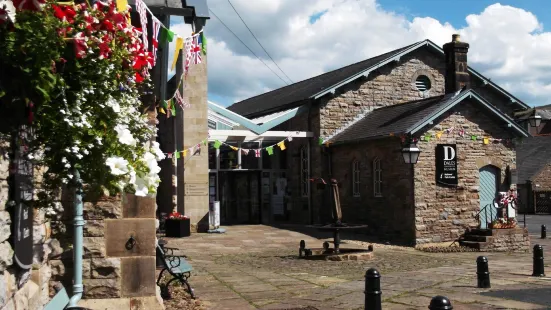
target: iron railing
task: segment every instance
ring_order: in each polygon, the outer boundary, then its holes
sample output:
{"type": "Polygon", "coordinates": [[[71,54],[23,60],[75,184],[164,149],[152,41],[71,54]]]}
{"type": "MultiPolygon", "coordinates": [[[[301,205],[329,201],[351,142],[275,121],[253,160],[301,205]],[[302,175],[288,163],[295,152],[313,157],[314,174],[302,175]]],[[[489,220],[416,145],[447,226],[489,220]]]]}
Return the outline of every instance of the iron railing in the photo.
{"type": "MultiPolygon", "coordinates": [[[[496,199],[494,202],[485,206],[479,211],[475,217],[478,221],[478,228],[485,229],[489,228],[490,224],[498,218],[501,207],[495,207],[498,206],[496,199]]],[[[520,201],[516,200],[510,206],[516,211],[517,215],[520,208],[520,201]]],[[[505,215],[504,213],[505,218],[509,219],[509,210],[508,206],[504,207],[505,215]]],[[[524,212],[522,222],[524,227],[526,227],[526,215],[524,212]]],[[[517,220],[517,223],[520,223],[522,221],[517,220]]]]}

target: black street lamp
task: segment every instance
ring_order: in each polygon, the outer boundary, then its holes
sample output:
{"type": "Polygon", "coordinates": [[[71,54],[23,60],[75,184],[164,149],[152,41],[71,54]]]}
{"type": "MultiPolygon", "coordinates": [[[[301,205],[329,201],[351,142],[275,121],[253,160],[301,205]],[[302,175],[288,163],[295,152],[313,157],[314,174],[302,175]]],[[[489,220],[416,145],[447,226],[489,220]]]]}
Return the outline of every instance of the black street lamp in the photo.
{"type": "Polygon", "coordinates": [[[534,114],[534,115],[529,117],[529,120],[528,118],[531,127],[539,127],[541,123],[542,117],[539,115],[534,114]]]}
{"type": "Polygon", "coordinates": [[[407,164],[416,164],[419,158],[419,156],[421,152],[419,148],[417,146],[415,142],[411,141],[411,142],[406,143],[404,147],[402,148],[401,152],[403,156],[404,162],[407,164]]]}

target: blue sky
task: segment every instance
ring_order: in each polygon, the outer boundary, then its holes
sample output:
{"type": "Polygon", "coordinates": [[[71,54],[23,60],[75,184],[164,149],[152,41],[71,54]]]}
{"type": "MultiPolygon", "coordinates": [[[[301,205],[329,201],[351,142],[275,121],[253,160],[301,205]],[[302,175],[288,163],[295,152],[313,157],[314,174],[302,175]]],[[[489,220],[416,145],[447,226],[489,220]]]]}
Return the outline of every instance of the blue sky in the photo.
{"type": "MultiPolygon", "coordinates": [[[[545,32],[551,30],[551,0],[507,0],[501,1],[479,0],[231,0],[234,6],[278,65],[295,82],[375,56],[427,38],[440,45],[449,41],[452,33],[460,33],[471,45],[468,64],[529,105],[551,104],[551,32],[545,32]]],[[[226,0],[208,0],[209,8],[273,70],[267,68],[212,15],[205,28],[208,43],[209,99],[224,106],[284,86],[284,82],[272,71],[284,76],[253,38],[226,0]]],[[[173,19],[170,27],[183,36],[188,36],[192,29],[177,19],[173,19]]]]}

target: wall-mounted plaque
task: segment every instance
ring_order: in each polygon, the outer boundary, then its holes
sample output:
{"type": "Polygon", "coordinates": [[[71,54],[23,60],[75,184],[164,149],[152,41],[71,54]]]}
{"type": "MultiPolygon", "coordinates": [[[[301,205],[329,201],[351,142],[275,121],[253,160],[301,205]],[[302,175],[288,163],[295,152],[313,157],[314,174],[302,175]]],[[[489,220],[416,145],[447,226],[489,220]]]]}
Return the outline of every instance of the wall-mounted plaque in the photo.
{"type": "Polygon", "coordinates": [[[438,144],[436,147],[435,157],[436,163],[436,182],[443,185],[455,186],[458,185],[457,155],[457,149],[455,144],[438,144]]]}
{"type": "Polygon", "coordinates": [[[209,188],[208,183],[185,183],[185,195],[188,196],[207,196],[209,191],[209,188]]]}

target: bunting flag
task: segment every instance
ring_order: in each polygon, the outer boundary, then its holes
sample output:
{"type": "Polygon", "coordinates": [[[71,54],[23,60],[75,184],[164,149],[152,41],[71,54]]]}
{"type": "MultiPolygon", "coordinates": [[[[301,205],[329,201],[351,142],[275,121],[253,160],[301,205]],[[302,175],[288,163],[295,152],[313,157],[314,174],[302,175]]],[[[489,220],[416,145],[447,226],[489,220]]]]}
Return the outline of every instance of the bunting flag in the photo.
{"type": "Polygon", "coordinates": [[[436,138],[439,139],[441,138],[442,134],[442,132],[438,132],[436,135],[436,138]]]}
{"type": "Polygon", "coordinates": [[[273,155],[273,146],[268,146],[270,147],[266,147],[266,152],[267,150],[268,155],[273,155]]]}
{"type": "Polygon", "coordinates": [[[176,91],[174,96],[177,103],[180,107],[183,107],[184,105],[184,100],[179,90],[176,90],[176,91]]]}
{"type": "Polygon", "coordinates": [[[248,155],[249,153],[249,149],[242,149],[242,153],[245,155],[248,155]]]}
{"type": "Polygon", "coordinates": [[[167,153],[167,158],[171,159],[173,156],[173,154],[171,153],[167,153]]]}
{"type": "Polygon", "coordinates": [[[284,141],[282,141],[278,143],[277,146],[280,147],[281,152],[282,151],[286,149],[286,147],[284,141]]]}
{"type": "Polygon", "coordinates": [[[183,155],[182,153],[183,157],[187,157],[187,154],[188,150],[184,150],[182,151],[183,155]]]}
{"type": "Polygon", "coordinates": [[[189,70],[189,67],[192,62],[193,52],[193,36],[185,39],[185,51],[186,59],[183,65],[184,65],[183,71],[186,77],[189,70]]]}
{"type": "Polygon", "coordinates": [[[207,53],[207,45],[206,36],[205,38],[204,33],[201,33],[202,49],[204,55],[208,54],[207,53]]]}
{"type": "Polygon", "coordinates": [[[155,65],[156,64],[157,52],[159,40],[159,32],[161,28],[161,22],[153,17],[152,22],[152,47],[153,65],[155,65]]]}
{"type": "Polygon", "coordinates": [[[483,143],[486,144],[484,145],[489,144],[489,138],[487,137],[486,136],[483,140],[483,143]]]}
{"type": "Polygon", "coordinates": [[[221,145],[221,142],[217,140],[216,139],[213,146],[215,149],[219,149],[221,145]]]}
{"type": "Polygon", "coordinates": [[[193,38],[192,52],[192,56],[193,64],[198,64],[202,63],[202,45],[203,47],[202,40],[202,35],[198,35],[193,38]]]}
{"type": "Polygon", "coordinates": [[[163,27],[160,32],[160,36],[159,41],[163,43],[166,42],[172,42],[174,38],[175,34],[175,33],[168,29],[163,26],[163,27]]]}
{"type": "Polygon", "coordinates": [[[257,157],[257,158],[261,156],[260,149],[253,150],[255,151],[255,157],[257,157]]]}
{"type": "Polygon", "coordinates": [[[477,136],[475,135],[471,135],[471,140],[476,141],[477,140],[477,136]]]}
{"type": "MultiPolygon", "coordinates": [[[[174,70],[177,62],[178,56],[179,58],[180,51],[183,47],[184,41],[184,39],[180,37],[178,37],[176,41],[175,47],[175,51],[173,60],[171,68],[171,70],[174,70]]],[[[142,0],[137,0],[140,1],[142,0]]]]}
{"type": "Polygon", "coordinates": [[[430,135],[428,134],[420,137],[420,141],[430,141],[430,137],[436,137],[436,139],[441,139],[442,135],[445,133],[449,135],[456,132],[458,136],[473,141],[481,141],[485,145],[492,143],[497,143],[504,142],[506,145],[513,142],[511,139],[505,139],[493,138],[485,136],[480,136],[476,134],[468,133],[463,129],[458,130],[454,127],[450,127],[450,128],[440,131],[430,135]]]}
{"type": "Polygon", "coordinates": [[[145,52],[146,51],[148,51],[148,46],[147,19],[147,12],[148,10],[145,4],[142,0],[136,0],[136,10],[140,17],[141,28],[142,34],[142,39],[145,52]]]}
{"type": "Polygon", "coordinates": [[[180,158],[180,152],[177,151],[173,154],[175,154],[175,158],[178,159],[180,158]]]}
{"type": "Polygon", "coordinates": [[[127,0],[116,0],[117,10],[118,12],[122,12],[127,10],[128,3],[127,0]]]}
{"type": "Polygon", "coordinates": [[[234,146],[230,146],[231,149],[235,151],[239,150],[238,149],[238,148],[234,146]]]}
{"type": "Polygon", "coordinates": [[[289,141],[292,141],[293,138],[290,136],[286,139],[289,141]]]}
{"type": "Polygon", "coordinates": [[[319,137],[318,142],[320,146],[323,145],[323,138],[321,137],[319,137]]]}

